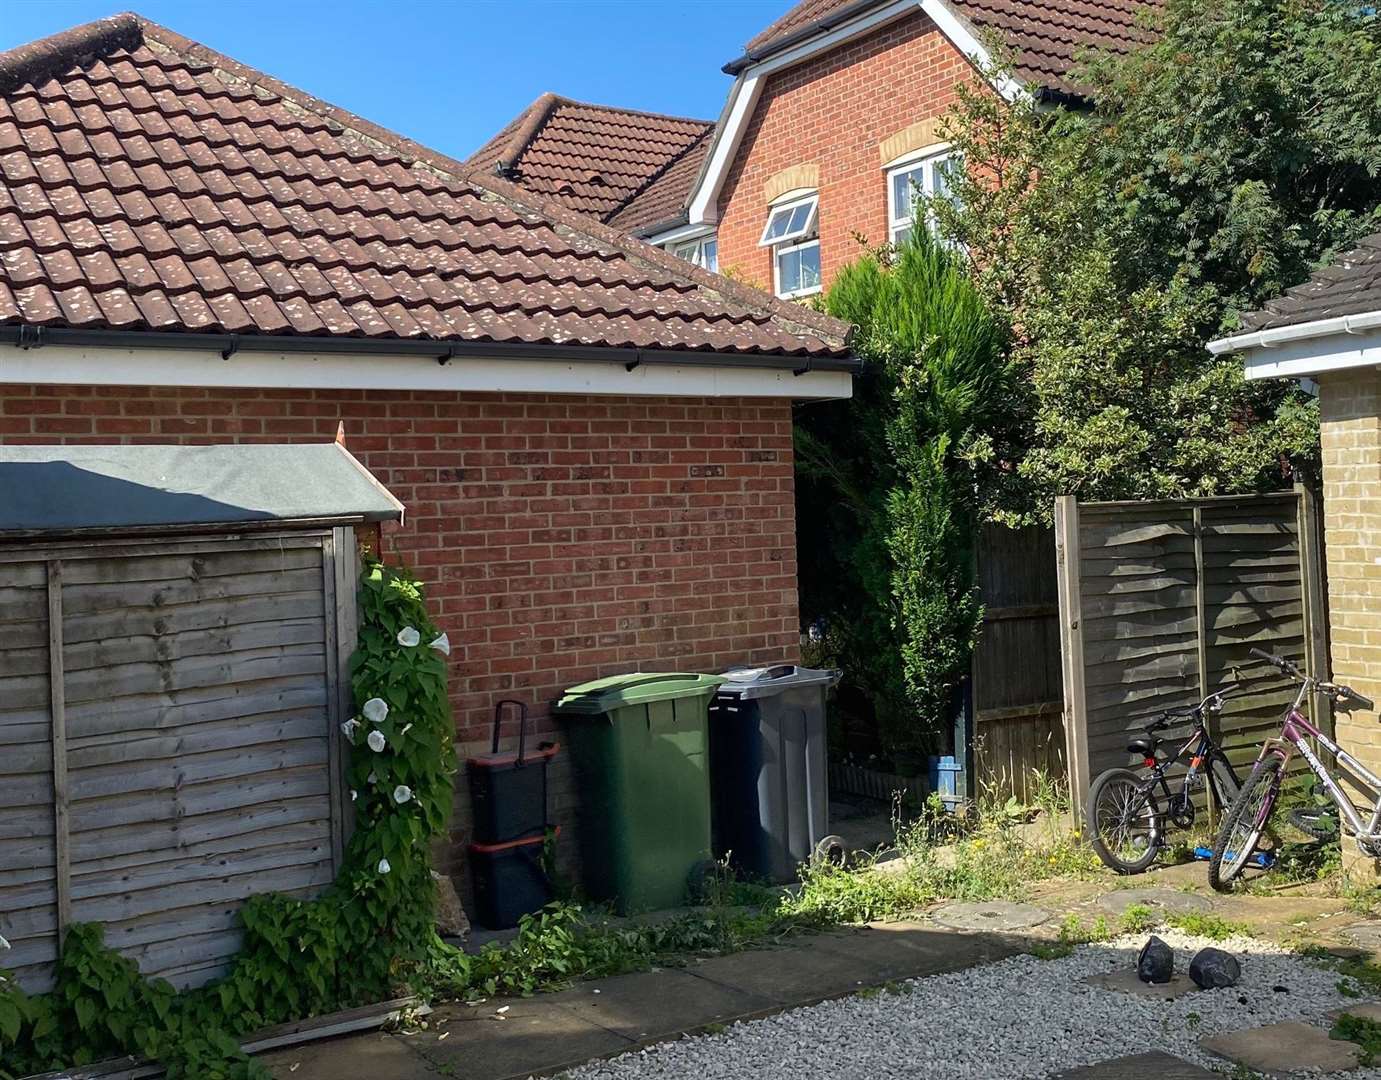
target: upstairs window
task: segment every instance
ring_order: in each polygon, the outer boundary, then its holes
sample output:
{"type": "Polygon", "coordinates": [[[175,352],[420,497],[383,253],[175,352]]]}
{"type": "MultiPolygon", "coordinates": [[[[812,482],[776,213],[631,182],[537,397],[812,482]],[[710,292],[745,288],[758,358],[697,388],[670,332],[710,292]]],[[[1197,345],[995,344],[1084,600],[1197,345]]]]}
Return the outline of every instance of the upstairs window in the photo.
{"type": "Polygon", "coordinates": [[[718,272],[717,255],[717,237],[712,234],[672,245],[670,249],[673,254],[682,259],[712,272],[718,272]]]}
{"type": "Polygon", "coordinates": [[[813,192],[803,194],[798,192],[784,197],[770,208],[760,245],[773,248],[774,290],[777,296],[790,299],[811,295],[821,290],[820,251],[817,228],[818,194],[813,192]]]}
{"type": "MultiPolygon", "coordinates": [[[[948,150],[896,164],[888,170],[888,192],[889,238],[894,245],[900,245],[906,240],[915,225],[918,193],[933,198],[950,198],[950,176],[962,166],[962,158],[948,150]]],[[[933,228],[933,220],[926,223],[933,228]]]]}
{"type": "Polygon", "coordinates": [[[760,246],[776,245],[799,240],[813,234],[815,229],[818,197],[814,192],[806,196],[772,206],[760,242],[760,246]]]}

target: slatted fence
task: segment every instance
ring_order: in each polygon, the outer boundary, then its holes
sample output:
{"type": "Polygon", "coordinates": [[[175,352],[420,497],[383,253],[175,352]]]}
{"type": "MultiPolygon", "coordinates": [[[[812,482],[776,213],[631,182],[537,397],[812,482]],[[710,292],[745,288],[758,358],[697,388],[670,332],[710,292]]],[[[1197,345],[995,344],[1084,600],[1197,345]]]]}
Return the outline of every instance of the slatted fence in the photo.
{"type": "Polygon", "coordinates": [[[332,881],[340,858],[344,817],[336,728],[345,702],[343,660],[354,642],[354,546],[350,529],[237,538],[7,549],[0,558],[0,931],[14,946],[4,959],[29,990],[47,987],[63,928],[75,921],[101,923],[108,943],[137,961],[142,971],[188,987],[215,977],[238,949],[237,910],[246,897],[272,890],[308,896],[332,881]]]}
{"type": "Polygon", "coordinates": [[[1056,536],[1070,787],[1082,797],[1093,775],[1128,760],[1125,747],[1129,735],[1167,708],[1190,705],[1232,681],[1235,667],[1253,684],[1249,692],[1232,700],[1215,724],[1233,763],[1249,762],[1292,696],[1290,686],[1248,655],[1254,646],[1303,662],[1311,674],[1327,671],[1326,623],[1317,513],[1312,495],[1302,488],[1277,494],[1178,501],[1080,504],[1068,497],[1056,501],[1056,536]]]}

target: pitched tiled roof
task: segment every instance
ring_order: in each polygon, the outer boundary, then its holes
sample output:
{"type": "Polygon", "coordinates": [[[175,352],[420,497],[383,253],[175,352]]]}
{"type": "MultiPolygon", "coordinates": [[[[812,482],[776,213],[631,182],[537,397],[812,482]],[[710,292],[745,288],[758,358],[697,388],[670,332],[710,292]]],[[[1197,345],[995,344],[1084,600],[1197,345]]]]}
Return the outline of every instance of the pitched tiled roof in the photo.
{"type": "Polygon", "coordinates": [[[1346,316],[1381,311],[1381,233],[1366,238],[1354,249],[1340,256],[1331,264],[1313,274],[1307,282],[1290,289],[1282,296],[1267,303],[1264,308],[1243,317],[1244,331],[1251,332],[1279,328],[1346,316]]]}
{"type": "Polygon", "coordinates": [[[562,205],[427,149],[128,13],[0,54],[0,324],[102,330],[498,343],[519,347],[580,346],[735,354],[747,362],[764,355],[841,359],[847,355],[844,324],[697,269],[562,205]]]}
{"type": "Polygon", "coordinates": [[[469,159],[469,163],[507,178],[534,192],[550,197],[575,210],[612,222],[618,216],[625,231],[636,232],[639,226],[656,226],[676,217],[683,209],[713,130],[713,122],[659,115],[573,101],[545,93],[469,159]],[[643,203],[654,187],[657,193],[643,203]]]}
{"type": "MultiPolygon", "coordinates": [[[[1061,90],[1077,89],[1068,84],[1067,75],[1081,53],[1092,48],[1122,54],[1151,36],[1137,24],[1140,13],[1148,7],[1158,8],[1162,0],[944,0],[950,8],[983,41],[990,34],[1013,52],[1016,77],[1031,85],[1061,90]]],[[[761,59],[808,33],[811,26],[821,21],[841,20],[882,5],[888,0],[803,0],[746,44],[744,57],[730,63],[730,69],[743,67],[745,61],[761,59]]]]}

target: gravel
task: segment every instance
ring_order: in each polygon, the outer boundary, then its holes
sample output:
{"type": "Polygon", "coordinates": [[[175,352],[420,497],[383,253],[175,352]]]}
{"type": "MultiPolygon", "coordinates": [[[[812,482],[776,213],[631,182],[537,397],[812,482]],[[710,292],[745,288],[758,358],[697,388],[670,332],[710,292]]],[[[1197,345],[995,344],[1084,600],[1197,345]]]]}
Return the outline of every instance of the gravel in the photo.
{"type": "MultiPolygon", "coordinates": [[[[1242,962],[1242,980],[1236,987],[1195,992],[1171,1001],[1149,1000],[1091,986],[1081,981],[1089,975],[1133,967],[1145,934],[1080,947],[1067,957],[1049,961],[1026,956],[901,984],[899,992],[853,996],[734,1025],[719,1033],[689,1037],[584,1066],[567,1074],[573,1080],[625,1080],[629,1078],[753,1078],[763,1080],[829,1077],[833,1080],[896,1077],[1040,1078],[1075,1067],[1157,1048],[1211,1069],[1225,1069],[1228,1064],[1199,1050],[1199,1038],[1287,1020],[1322,1022],[1325,1013],[1355,1001],[1338,992],[1339,975],[1326,965],[1294,955],[1274,944],[1241,937],[1220,943],[1167,929],[1159,935],[1175,950],[1176,970],[1185,972],[1195,951],[1211,944],[1235,954],[1242,962]]],[[[1381,1080],[1381,1067],[1335,1074],[1359,1080],[1381,1080]]]]}

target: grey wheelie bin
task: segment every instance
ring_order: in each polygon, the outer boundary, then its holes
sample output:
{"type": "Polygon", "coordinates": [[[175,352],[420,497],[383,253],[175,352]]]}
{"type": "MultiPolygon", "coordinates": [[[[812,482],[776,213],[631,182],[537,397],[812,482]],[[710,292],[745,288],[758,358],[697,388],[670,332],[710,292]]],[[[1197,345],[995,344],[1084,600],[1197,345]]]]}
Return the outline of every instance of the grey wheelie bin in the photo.
{"type": "Polygon", "coordinates": [[[828,792],[825,701],[828,690],[838,682],[841,672],[780,665],[727,671],[710,706],[710,767],[715,851],[718,858],[728,856],[734,868],[749,879],[778,883],[794,880],[798,865],[815,857],[822,844],[828,845],[828,792]]]}

